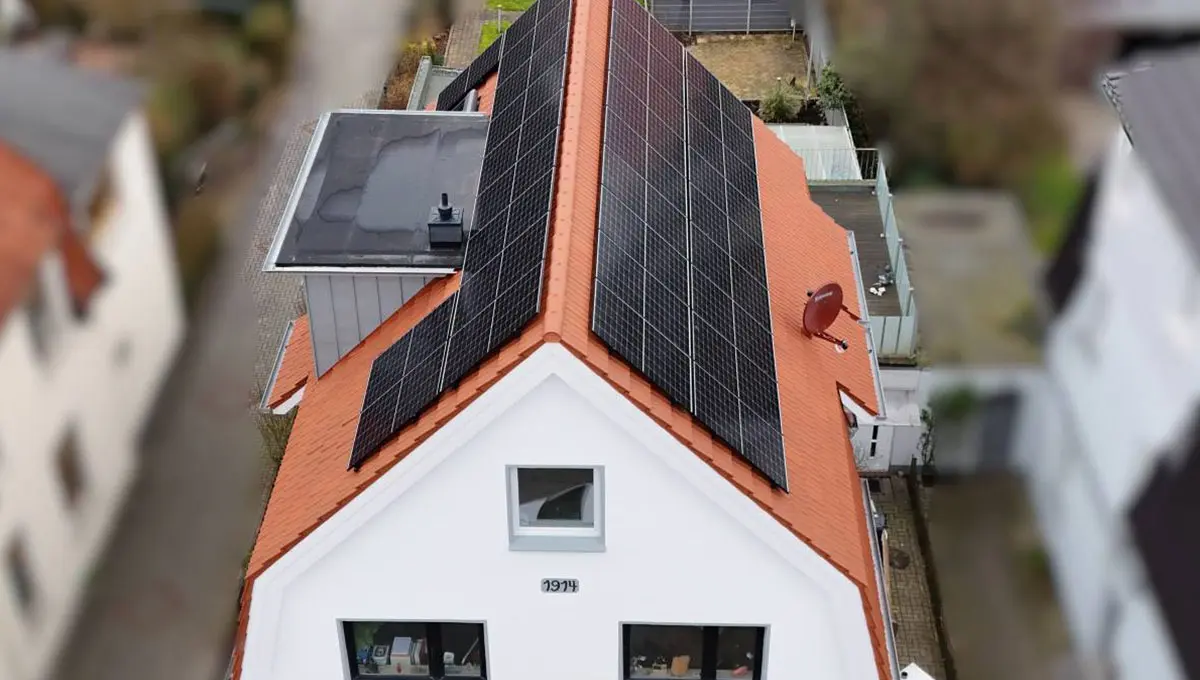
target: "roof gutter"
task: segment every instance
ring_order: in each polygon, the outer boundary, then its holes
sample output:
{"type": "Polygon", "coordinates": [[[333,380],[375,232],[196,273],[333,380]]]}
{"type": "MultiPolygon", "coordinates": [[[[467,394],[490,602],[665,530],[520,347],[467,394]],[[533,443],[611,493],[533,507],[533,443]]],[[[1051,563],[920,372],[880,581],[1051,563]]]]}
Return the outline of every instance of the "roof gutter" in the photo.
{"type": "Polygon", "coordinates": [[[883,548],[880,539],[881,532],[886,538],[886,529],[875,527],[875,514],[871,499],[867,482],[863,479],[860,483],[865,513],[867,519],[876,584],[880,597],[885,638],[889,659],[891,678],[897,680],[901,677],[898,662],[892,627],[893,623],[890,613],[890,600],[886,580],[884,575],[883,548]]]}
{"type": "Polygon", "coordinates": [[[887,418],[886,407],[879,368],[878,359],[869,318],[868,303],[862,281],[862,275],[856,241],[855,233],[849,229],[845,229],[854,270],[856,289],[861,314],[858,322],[864,329],[878,408],[877,419],[887,418]]]}
{"type": "Polygon", "coordinates": [[[288,322],[282,337],[271,372],[263,389],[258,408],[262,411],[270,411],[271,407],[269,401],[280,372],[286,350],[294,330],[295,324],[295,319],[288,322]]]}

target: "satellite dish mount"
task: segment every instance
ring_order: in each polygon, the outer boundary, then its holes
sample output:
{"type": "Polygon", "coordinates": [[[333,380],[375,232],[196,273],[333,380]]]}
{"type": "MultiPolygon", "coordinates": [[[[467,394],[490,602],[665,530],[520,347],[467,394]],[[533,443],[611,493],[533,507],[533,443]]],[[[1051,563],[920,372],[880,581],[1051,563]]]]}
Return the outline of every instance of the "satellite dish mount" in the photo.
{"type": "Polygon", "coordinates": [[[808,299],[805,305],[803,315],[803,331],[806,336],[819,338],[833,344],[839,353],[848,350],[849,344],[846,340],[835,337],[827,332],[842,311],[847,311],[843,301],[843,292],[839,284],[832,282],[823,285],[815,291],[811,290],[807,291],[808,299]]]}

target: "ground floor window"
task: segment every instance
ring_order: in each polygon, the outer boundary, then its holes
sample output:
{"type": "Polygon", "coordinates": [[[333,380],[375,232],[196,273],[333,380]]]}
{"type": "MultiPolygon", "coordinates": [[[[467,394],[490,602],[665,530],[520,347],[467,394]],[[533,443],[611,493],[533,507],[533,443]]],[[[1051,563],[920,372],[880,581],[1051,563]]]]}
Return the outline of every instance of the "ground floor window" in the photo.
{"type": "Polygon", "coordinates": [[[342,625],[351,678],[444,678],[449,677],[486,678],[484,627],[482,623],[471,623],[344,621],[342,625]]]}
{"type": "Polygon", "coordinates": [[[697,680],[756,680],[761,677],[765,629],[761,627],[729,626],[632,625],[624,625],[622,650],[626,680],[635,680],[661,678],[681,678],[697,680]]]}

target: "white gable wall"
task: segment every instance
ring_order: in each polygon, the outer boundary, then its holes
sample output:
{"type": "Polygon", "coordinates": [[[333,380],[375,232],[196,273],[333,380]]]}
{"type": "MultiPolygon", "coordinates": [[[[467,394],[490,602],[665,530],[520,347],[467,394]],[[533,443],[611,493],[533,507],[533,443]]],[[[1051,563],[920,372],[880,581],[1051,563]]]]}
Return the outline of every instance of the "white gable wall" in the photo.
{"type": "Polygon", "coordinates": [[[117,518],[138,465],[139,439],[156,405],[183,338],[185,321],[169,224],[163,205],[148,127],[144,115],[136,112],[127,119],[113,142],[109,168],[113,183],[113,205],[87,245],[107,277],[92,299],[88,315],[83,320],[71,315],[61,256],[50,252],[42,265],[42,278],[56,319],[47,357],[38,356],[33,344],[27,314],[19,307],[0,320],[0,371],[5,389],[0,392],[0,552],[17,539],[24,544],[35,595],[34,610],[26,615],[15,599],[6,570],[0,562],[0,679],[21,680],[43,677],[64,645],[89,575],[117,518]],[[68,504],[57,466],[57,451],[71,430],[75,432],[83,485],[77,505],[68,504]]]}
{"type": "Polygon", "coordinates": [[[621,675],[620,626],[622,622],[766,625],[766,677],[839,679],[878,678],[859,588],[561,347],[548,344],[255,580],[242,678],[249,680],[347,677],[339,619],[484,621],[490,678],[616,678],[621,675]],[[508,545],[505,466],[513,464],[603,465],[607,551],[598,553],[512,552],[508,545]],[[579,594],[542,595],[539,580],[547,577],[580,579],[579,594]]]}

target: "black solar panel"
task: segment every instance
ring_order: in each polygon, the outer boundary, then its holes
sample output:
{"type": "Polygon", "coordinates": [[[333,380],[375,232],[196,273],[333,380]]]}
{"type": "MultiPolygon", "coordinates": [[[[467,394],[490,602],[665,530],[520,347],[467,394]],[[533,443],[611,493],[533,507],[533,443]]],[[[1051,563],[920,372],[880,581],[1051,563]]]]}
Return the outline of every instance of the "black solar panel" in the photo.
{"type": "Polygon", "coordinates": [[[490,46],[439,93],[437,104],[437,109],[443,111],[456,109],[470,90],[481,85],[488,76],[497,69],[500,60],[504,35],[502,35],[490,46]]]}
{"type": "Polygon", "coordinates": [[[754,156],[752,118],[749,110],[681,48],[680,43],[631,0],[613,0],[610,42],[592,329],[608,347],[646,377],[779,487],[787,487],[754,156]]]}
{"type": "Polygon", "coordinates": [[[506,32],[503,44],[499,40],[455,81],[461,94],[445,94],[445,108],[453,108],[468,90],[498,67],[499,73],[472,230],[468,238],[460,288],[378,358],[372,366],[349,466],[355,469],[436,400],[444,389],[454,386],[488,356],[517,335],[539,312],[545,255],[554,187],[572,3],[568,0],[542,0],[528,9],[506,32]]]}

